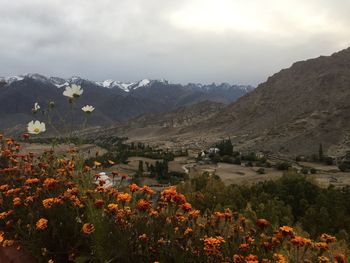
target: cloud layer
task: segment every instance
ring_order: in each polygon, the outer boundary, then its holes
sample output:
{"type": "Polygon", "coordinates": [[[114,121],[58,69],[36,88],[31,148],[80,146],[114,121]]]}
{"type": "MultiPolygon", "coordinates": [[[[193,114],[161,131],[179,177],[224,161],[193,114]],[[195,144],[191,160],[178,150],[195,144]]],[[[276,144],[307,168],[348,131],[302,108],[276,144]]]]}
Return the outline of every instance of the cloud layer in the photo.
{"type": "Polygon", "coordinates": [[[100,80],[111,78],[124,81],[146,78],[166,78],[173,82],[226,82],[248,84],[256,84],[263,81],[270,75],[282,68],[290,66],[294,61],[331,53],[350,46],[350,18],[347,11],[350,10],[350,2],[346,0],[329,1],[325,0],[264,0],[179,0],[175,1],[153,0],[98,0],[52,0],[48,1],[38,0],[0,0],[0,76],[37,72],[47,75],[67,77],[73,75],[77,75],[91,79],[100,80]]]}

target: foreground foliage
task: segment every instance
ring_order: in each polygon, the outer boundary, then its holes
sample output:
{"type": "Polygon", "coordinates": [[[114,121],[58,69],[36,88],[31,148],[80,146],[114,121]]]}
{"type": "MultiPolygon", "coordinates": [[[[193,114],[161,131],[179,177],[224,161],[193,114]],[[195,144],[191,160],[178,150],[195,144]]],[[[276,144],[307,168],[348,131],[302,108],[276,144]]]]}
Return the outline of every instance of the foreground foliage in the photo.
{"type": "Polygon", "coordinates": [[[210,262],[346,262],[344,253],[336,238],[324,233],[314,241],[289,226],[273,226],[267,219],[244,216],[227,208],[220,211],[208,210],[204,212],[195,209],[175,187],[165,189],[159,193],[147,186],[140,187],[133,183],[126,189],[104,188],[103,184],[95,186],[91,183],[95,175],[90,167],[84,166],[77,149],[70,149],[65,156],[56,156],[52,150],[38,157],[31,153],[20,155],[20,145],[10,139],[3,139],[1,135],[0,168],[0,198],[1,202],[0,225],[0,241],[3,246],[15,246],[19,249],[25,248],[41,262],[210,262]]]}

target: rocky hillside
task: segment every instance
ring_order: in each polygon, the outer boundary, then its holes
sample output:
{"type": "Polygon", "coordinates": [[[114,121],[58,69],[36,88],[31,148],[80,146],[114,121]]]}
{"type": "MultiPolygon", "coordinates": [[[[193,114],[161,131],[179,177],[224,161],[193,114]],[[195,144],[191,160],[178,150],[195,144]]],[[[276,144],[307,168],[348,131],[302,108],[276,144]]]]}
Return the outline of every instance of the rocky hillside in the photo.
{"type": "MultiPolygon", "coordinates": [[[[323,143],[323,147],[328,154],[336,156],[344,154],[350,147],[350,48],[329,56],[325,56],[295,63],[289,69],[284,69],[270,77],[266,82],[259,85],[256,89],[229,105],[217,111],[207,118],[197,114],[196,121],[192,120],[193,124],[177,127],[177,119],[173,118],[175,125],[167,121],[167,117],[160,115],[154,120],[140,118],[135,120],[130,126],[119,131],[136,139],[155,138],[156,142],[161,142],[167,143],[171,134],[171,141],[176,145],[196,145],[200,147],[205,147],[216,141],[230,136],[235,144],[236,149],[270,151],[284,155],[310,154],[318,152],[319,144],[323,143]],[[158,126],[164,125],[168,129],[158,130],[156,138],[153,130],[144,129],[142,134],[129,133],[134,126],[152,125],[153,122],[158,126]]],[[[177,116],[175,111],[169,116],[177,116]]],[[[186,111],[193,110],[189,107],[186,111]]]]}
{"type": "Polygon", "coordinates": [[[235,141],[243,148],[251,148],[263,150],[270,150],[287,154],[300,154],[316,152],[321,142],[331,155],[338,155],[349,149],[350,145],[350,48],[329,56],[325,56],[295,63],[290,68],[282,70],[271,77],[264,83],[260,85],[252,92],[229,106],[212,118],[200,124],[200,128],[196,124],[196,130],[207,131],[209,126],[212,134],[236,136],[235,141]]]}

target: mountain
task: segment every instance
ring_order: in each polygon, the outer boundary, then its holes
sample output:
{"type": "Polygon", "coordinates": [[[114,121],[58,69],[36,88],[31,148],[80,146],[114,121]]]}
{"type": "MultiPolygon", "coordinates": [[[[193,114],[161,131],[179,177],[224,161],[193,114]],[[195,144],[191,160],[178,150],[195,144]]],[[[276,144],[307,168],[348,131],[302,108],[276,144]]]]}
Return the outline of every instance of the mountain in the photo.
{"type": "MultiPolygon", "coordinates": [[[[50,101],[54,101],[56,106],[53,118],[54,121],[66,116],[69,105],[67,98],[62,95],[65,87],[72,84],[80,85],[84,90],[83,96],[77,100],[73,121],[77,122],[85,117],[80,108],[86,104],[93,105],[96,109],[89,119],[89,126],[108,126],[123,122],[144,114],[151,113],[169,112],[183,106],[191,105],[201,101],[209,100],[226,103],[229,103],[254,89],[250,86],[241,86],[225,84],[214,84],[210,85],[194,84],[183,85],[177,84],[172,84],[165,80],[150,80],[146,79],[132,83],[125,83],[112,80],[108,80],[101,82],[92,81],[78,77],[72,77],[67,79],[56,77],[48,77],[38,74],[28,74],[24,75],[0,78],[0,129],[6,129],[11,128],[11,131],[23,132],[26,123],[33,119],[31,109],[36,101],[44,108],[50,101]]],[[[45,121],[46,117],[39,114],[35,117],[45,121]]]]}
{"type": "Polygon", "coordinates": [[[238,148],[271,151],[283,154],[308,154],[317,153],[321,142],[329,155],[341,155],[350,148],[350,48],[331,55],[294,63],[290,68],[284,69],[270,77],[266,82],[261,84],[253,91],[228,106],[222,111],[210,119],[196,125],[193,129],[198,134],[209,133],[218,136],[232,136],[238,148]]]}
{"type": "MultiPolygon", "coordinates": [[[[290,68],[284,69],[270,77],[254,90],[241,97],[236,101],[226,106],[219,107],[206,117],[194,114],[196,121],[182,122],[187,124],[172,125],[167,116],[178,116],[182,115],[176,111],[168,115],[156,115],[152,118],[139,118],[118,127],[118,134],[128,136],[133,140],[147,140],[166,145],[171,141],[173,145],[186,146],[207,147],[221,139],[230,137],[234,143],[237,150],[252,151],[268,151],[284,155],[294,156],[300,154],[317,154],[321,143],[326,153],[332,156],[339,156],[350,150],[350,48],[349,48],[329,56],[324,56],[294,63],[290,68]],[[134,132],[136,128],[153,126],[152,128],[143,129],[142,132],[134,132]]],[[[200,103],[186,108],[185,112],[195,111],[200,103]]]]}

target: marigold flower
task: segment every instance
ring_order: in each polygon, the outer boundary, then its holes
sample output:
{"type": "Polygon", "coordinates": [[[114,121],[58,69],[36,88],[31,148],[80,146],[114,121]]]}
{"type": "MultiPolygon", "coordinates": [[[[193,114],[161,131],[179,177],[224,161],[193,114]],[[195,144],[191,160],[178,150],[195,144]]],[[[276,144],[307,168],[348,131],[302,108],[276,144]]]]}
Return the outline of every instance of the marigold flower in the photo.
{"type": "Polygon", "coordinates": [[[111,203],[110,205],[109,203],[107,207],[108,211],[113,212],[117,211],[118,207],[118,204],[111,203]]]}
{"type": "Polygon", "coordinates": [[[127,193],[118,193],[116,199],[117,197],[117,201],[124,202],[128,202],[130,201],[132,197],[127,193]]]}
{"type": "Polygon", "coordinates": [[[85,223],[82,228],[82,231],[86,234],[92,234],[90,233],[94,232],[95,229],[93,224],[89,223],[85,223]]]}
{"type": "Polygon", "coordinates": [[[146,211],[151,208],[152,204],[150,201],[144,199],[140,199],[137,204],[136,207],[138,210],[142,211],[146,211]]]}
{"type": "Polygon", "coordinates": [[[298,236],[294,236],[294,238],[292,238],[291,243],[296,246],[298,247],[302,247],[308,244],[311,244],[311,240],[303,238],[304,237],[298,236]]]}
{"type": "Polygon", "coordinates": [[[40,218],[37,222],[36,224],[36,228],[39,230],[43,230],[47,228],[48,224],[48,220],[44,218],[40,218]]]}
{"type": "Polygon", "coordinates": [[[43,187],[47,189],[52,188],[54,188],[59,182],[59,181],[53,178],[48,178],[44,180],[43,187]]]}
{"type": "Polygon", "coordinates": [[[247,243],[242,243],[244,244],[240,244],[239,249],[243,251],[247,251],[249,249],[250,245],[247,243]]]}
{"type": "Polygon", "coordinates": [[[135,184],[131,184],[130,186],[129,184],[129,189],[131,193],[133,193],[140,189],[140,187],[135,184]]]}
{"type": "Polygon", "coordinates": [[[274,256],[275,260],[276,258],[277,263],[287,263],[287,261],[283,255],[281,254],[275,253],[274,256]]]}
{"type": "Polygon", "coordinates": [[[193,229],[189,227],[188,226],[184,232],[184,236],[186,236],[192,233],[193,231],[193,229]]]}
{"type": "Polygon", "coordinates": [[[257,256],[255,255],[250,254],[245,258],[246,262],[247,263],[259,263],[259,260],[257,256]]]}
{"type": "Polygon", "coordinates": [[[200,211],[198,210],[191,210],[188,214],[189,218],[193,219],[197,219],[199,217],[200,213],[200,211]]]}
{"type": "Polygon", "coordinates": [[[288,226],[283,226],[278,229],[282,232],[283,235],[291,235],[292,237],[293,233],[293,228],[288,226]]]}
{"type": "Polygon", "coordinates": [[[31,185],[39,183],[40,180],[37,178],[33,178],[32,179],[28,179],[24,182],[26,183],[24,184],[31,185]]]}
{"type": "Polygon", "coordinates": [[[244,256],[237,254],[236,253],[233,257],[233,262],[236,263],[243,263],[244,261],[244,256]]]}
{"type": "Polygon", "coordinates": [[[21,199],[19,197],[15,197],[13,200],[13,204],[15,208],[16,207],[21,205],[21,199]]]}
{"type": "Polygon", "coordinates": [[[336,237],[323,233],[321,236],[321,241],[323,241],[327,243],[333,243],[337,241],[336,237]]]}
{"type": "Polygon", "coordinates": [[[192,205],[189,203],[187,202],[182,205],[181,206],[182,209],[186,212],[188,212],[192,210],[192,205]]]}
{"type": "Polygon", "coordinates": [[[44,199],[42,202],[44,207],[47,209],[51,208],[54,204],[62,203],[60,202],[62,201],[58,198],[46,198],[48,199],[44,199]]]}
{"type": "Polygon", "coordinates": [[[142,192],[148,195],[152,195],[156,192],[148,186],[147,187],[146,185],[142,187],[141,190],[142,192]]]}
{"type": "Polygon", "coordinates": [[[265,219],[257,219],[256,223],[257,225],[258,226],[262,228],[266,228],[269,224],[269,222],[265,219]]]}
{"type": "Polygon", "coordinates": [[[149,239],[149,237],[145,234],[143,234],[139,236],[138,239],[142,241],[148,241],[149,239]]]}
{"type": "Polygon", "coordinates": [[[205,237],[203,238],[204,244],[204,251],[206,254],[207,255],[216,255],[221,254],[220,248],[221,244],[225,243],[225,239],[220,236],[215,236],[217,237],[205,237]]]}
{"type": "Polygon", "coordinates": [[[329,249],[329,247],[327,243],[325,242],[317,242],[316,244],[315,242],[315,247],[321,250],[324,250],[325,251],[329,249]]]}
{"type": "Polygon", "coordinates": [[[329,258],[325,256],[319,256],[318,258],[318,262],[321,263],[330,263],[331,262],[329,258]]]}

